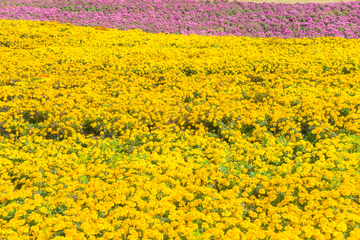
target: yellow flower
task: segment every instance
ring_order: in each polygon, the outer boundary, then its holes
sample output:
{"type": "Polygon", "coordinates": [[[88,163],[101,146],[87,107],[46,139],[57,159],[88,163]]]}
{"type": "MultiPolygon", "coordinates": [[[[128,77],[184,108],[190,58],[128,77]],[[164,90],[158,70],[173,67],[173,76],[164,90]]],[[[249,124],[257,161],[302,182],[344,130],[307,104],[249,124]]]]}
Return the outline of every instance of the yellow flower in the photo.
{"type": "Polygon", "coordinates": [[[41,207],[39,210],[40,212],[44,214],[48,214],[48,209],[44,207],[41,207]]]}
{"type": "Polygon", "coordinates": [[[73,229],[64,229],[65,236],[68,237],[74,237],[75,236],[77,232],[76,229],[72,228],[73,229]]]}
{"type": "Polygon", "coordinates": [[[337,224],[336,229],[341,232],[346,232],[347,230],[347,226],[344,222],[340,222],[342,223],[337,224]]]}
{"type": "Polygon", "coordinates": [[[95,234],[95,229],[87,222],[83,222],[80,227],[81,227],[81,228],[85,234],[90,235],[90,236],[95,234]]]}

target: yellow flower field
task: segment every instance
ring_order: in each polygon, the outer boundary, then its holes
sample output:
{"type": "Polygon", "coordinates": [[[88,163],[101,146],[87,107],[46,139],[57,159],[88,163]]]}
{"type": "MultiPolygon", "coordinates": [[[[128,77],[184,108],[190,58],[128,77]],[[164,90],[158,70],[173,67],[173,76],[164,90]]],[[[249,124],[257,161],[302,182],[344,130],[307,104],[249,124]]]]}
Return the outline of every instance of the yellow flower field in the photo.
{"type": "Polygon", "coordinates": [[[271,239],[357,239],[360,234],[359,176],[360,145],[360,40],[338,38],[292,39],[156,34],[145,33],[140,30],[121,31],[114,29],[83,27],[52,22],[0,20],[0,239],[271,239]]]}

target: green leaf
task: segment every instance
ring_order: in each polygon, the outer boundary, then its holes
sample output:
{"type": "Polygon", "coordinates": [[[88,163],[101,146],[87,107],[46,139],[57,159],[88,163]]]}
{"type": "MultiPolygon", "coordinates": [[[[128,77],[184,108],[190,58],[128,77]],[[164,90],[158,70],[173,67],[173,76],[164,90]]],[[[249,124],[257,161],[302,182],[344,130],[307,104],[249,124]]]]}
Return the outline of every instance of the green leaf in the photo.
{"type": "Polygon", "coordinates": [[[201,238],[200,238],[202,235],[203,234],[198,231],[194,232],[193,234],[196,238],[196,240],[201,240],[201,238]]]}
{"type": "Polygon", "coordinates": [[[88,177],[84,175],[81,175],[79,180],[81,184],[87,184],[89,181],[88,177]]]}

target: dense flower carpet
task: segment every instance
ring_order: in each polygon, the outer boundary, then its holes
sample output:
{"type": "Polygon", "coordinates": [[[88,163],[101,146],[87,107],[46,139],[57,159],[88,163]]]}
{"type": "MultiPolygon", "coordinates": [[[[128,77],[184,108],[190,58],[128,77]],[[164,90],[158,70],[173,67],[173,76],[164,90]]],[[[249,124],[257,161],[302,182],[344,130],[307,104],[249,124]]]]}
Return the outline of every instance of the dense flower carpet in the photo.
{"type": "Polygon", "coordinates": [[[1,0],[0,5],[0,239],[174,239],[178,240],[227,239],[359,239],[360,230],[360,2],[291,4],[229,2],[221,1],[145,1],[93,0],[89,1],[1,0]]]}

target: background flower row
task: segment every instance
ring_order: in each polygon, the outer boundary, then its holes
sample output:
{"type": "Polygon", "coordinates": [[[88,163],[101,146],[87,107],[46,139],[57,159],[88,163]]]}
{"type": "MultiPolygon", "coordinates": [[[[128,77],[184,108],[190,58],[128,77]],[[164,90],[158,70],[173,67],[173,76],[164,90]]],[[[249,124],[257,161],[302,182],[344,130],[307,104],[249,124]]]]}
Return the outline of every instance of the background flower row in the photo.
{"type": "Polygon", "coordinates": [[[255,3],[233,2],[219,1],[215,4],[202,1],[187,0],[183,1],[166,0],[156,1],[149,0],[141,1],[69,1],[33,1],[17,0],[3,3],[0,9],[0,18],[48,21],[55,20],[62,23],[69,22],[77,25],[100,26],[125,30],[138,28],[148,32],[156,32],[183,34],[187,35],[192,34],[224,36],[228,35],[260,37],[297,38],[308,37],[335,36],[349,38],[358,38],[360,34],[360,2],[354,2],[318,4],[317,3],[295,4],[255,3]]]}

